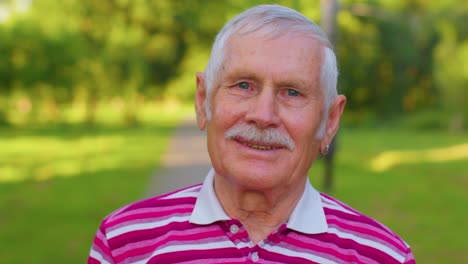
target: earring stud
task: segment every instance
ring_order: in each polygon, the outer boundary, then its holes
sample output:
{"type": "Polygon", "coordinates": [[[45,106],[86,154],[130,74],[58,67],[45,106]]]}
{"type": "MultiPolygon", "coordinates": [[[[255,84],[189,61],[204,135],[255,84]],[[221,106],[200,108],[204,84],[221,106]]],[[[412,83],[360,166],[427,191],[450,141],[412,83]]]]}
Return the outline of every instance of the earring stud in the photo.
{"type": "Polygon", "coordinates": [[[328,143],[325,147],[325,149],[322,149],[321,152],[322,156],[326,156],[329,152],[329,147],[330,147],[328,143]]]}

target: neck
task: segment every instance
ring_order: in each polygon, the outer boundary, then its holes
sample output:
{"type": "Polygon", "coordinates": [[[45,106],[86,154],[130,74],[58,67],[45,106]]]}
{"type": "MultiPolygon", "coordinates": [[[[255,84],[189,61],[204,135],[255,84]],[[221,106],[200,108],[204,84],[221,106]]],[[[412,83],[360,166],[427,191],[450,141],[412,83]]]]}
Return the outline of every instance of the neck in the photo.
{"type": "Polygon", "coordinates": [[[238,186],[234,186],[220,176],[216,175],[214,185],[215,192],[225,212],[231,217],[240,221],[248,231],[251,240],[255,245],[280,227],[284,223],[286,223],[295,207],[302,195],[305,186],[305,182],[292,186],[282,186],[279,188],[268,190],[248,190],[238,186]]]}

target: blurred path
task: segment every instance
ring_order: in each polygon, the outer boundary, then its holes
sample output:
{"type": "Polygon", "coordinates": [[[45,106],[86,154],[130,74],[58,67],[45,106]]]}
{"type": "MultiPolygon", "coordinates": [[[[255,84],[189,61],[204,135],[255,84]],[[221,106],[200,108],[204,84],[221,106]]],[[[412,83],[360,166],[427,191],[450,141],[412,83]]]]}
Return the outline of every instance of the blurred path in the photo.
{"type": "Polygon", "coordinates": [[[169,144],[168,149],[162,159],[160,167],[151,178],[145,196],[148,197],[158,195],[191,185],[201,183],[209,171],[211,167],[207,150],[205,132],[200,131],[193,116],[183,120],[175,130],[172,138],[169,144]]]}

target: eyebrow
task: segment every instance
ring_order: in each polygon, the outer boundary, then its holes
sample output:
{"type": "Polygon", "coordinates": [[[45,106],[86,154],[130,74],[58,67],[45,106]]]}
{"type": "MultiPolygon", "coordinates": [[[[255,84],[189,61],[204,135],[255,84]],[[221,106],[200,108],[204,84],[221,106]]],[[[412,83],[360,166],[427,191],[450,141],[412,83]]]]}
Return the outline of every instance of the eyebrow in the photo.
{"type": "Polygon", "coordinates": [[[252,71],[247,71],[243,69],[238,69],[240,70],[235,70],[225,75],[225,79],[229,81],[233,80],[234,79],[245,79],[258,81],[259,79],[256,74],[251,72],[252,71]]]}
{"type": "Polygon", "coordinates": [[[305,87],[309,86],[304,82],[306,81],[300,80],[279,80],[276,84],[281,87],[293,87],[291,88],[298,87],[305,87]]]}

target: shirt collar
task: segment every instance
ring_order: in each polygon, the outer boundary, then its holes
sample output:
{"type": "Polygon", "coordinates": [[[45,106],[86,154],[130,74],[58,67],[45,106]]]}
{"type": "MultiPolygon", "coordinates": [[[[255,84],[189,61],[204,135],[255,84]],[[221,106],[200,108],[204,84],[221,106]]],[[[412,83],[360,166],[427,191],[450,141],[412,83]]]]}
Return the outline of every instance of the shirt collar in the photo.
{"type": "Polygon", "coordinates": [[[307,180],[303,195],[302,196],[292,213],[288,221],[287,226],[289,228],[302,233],[311,234],[317,234],[326,232],[328,228],[320,194],[311,184],[309,180],[307,180]]]}
{"type": "MultiPolygon", "coordinates": [[[[301,198],[292,213],[287,224],[287,228],[303,233],[310,234],[316,234],[326,232],[328,227],[322,205],[320,193],[307,181],[303,194],[301,198]]],[[[214,169],[211,169],[206,178],[198,195],[195,206],[190,218],[190,223],[201,225],[207,225],[219,221],[225,221],[231,219],[224,211],[215,194],[213,185],[214,181],[214,169]]]]}
{"type": "Polygon", "coordinates": [[[214,169],[212,168],[206,177],[197,198],[194,209],[192,213],[189,222],[200,225],[207,225],[219,221],[229,220],[231,219],[224,211],[215,194],[213,185],[214,181],[214,169]]]}

